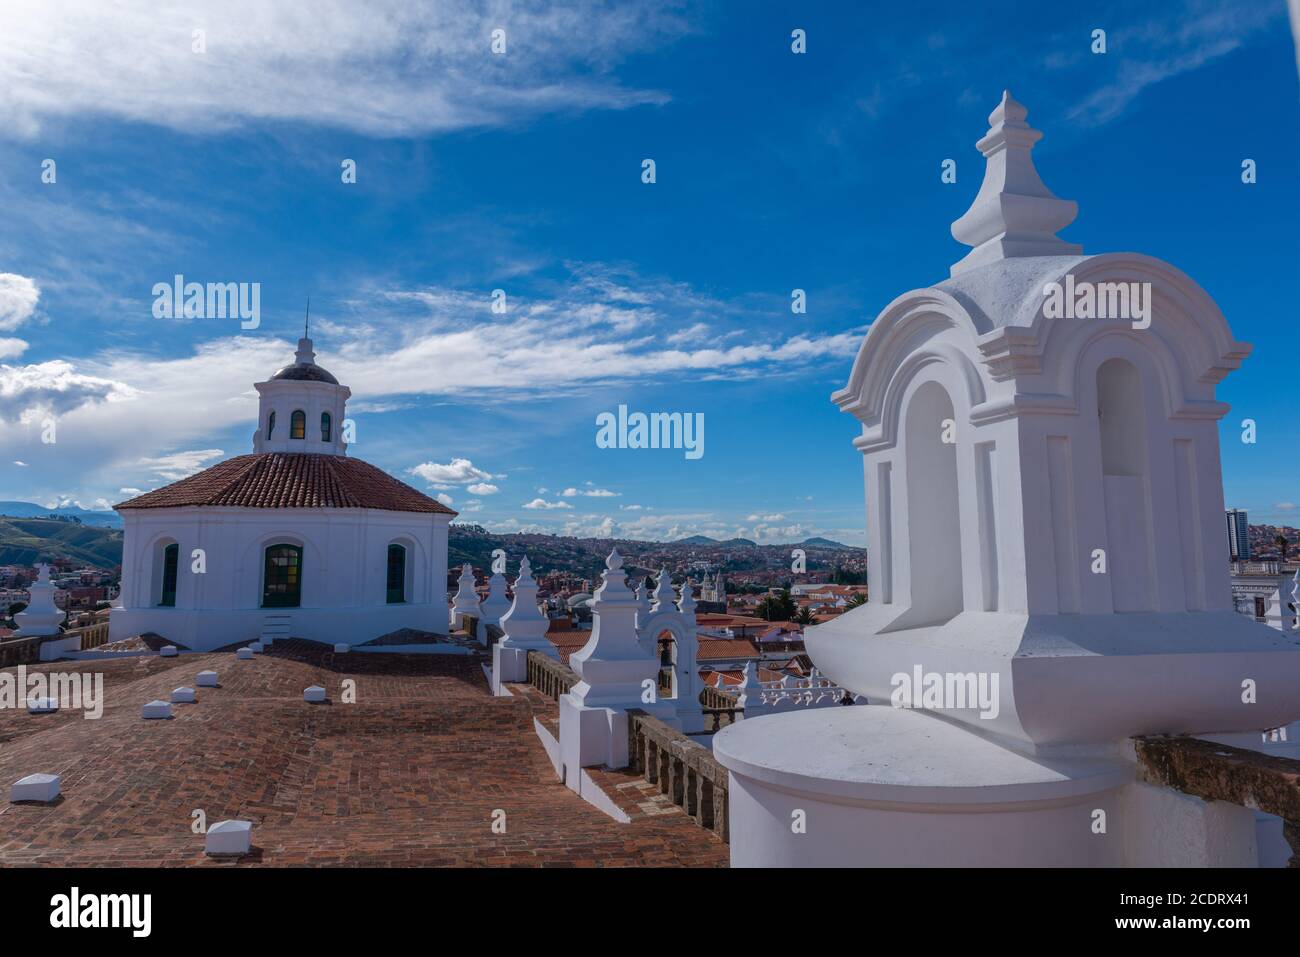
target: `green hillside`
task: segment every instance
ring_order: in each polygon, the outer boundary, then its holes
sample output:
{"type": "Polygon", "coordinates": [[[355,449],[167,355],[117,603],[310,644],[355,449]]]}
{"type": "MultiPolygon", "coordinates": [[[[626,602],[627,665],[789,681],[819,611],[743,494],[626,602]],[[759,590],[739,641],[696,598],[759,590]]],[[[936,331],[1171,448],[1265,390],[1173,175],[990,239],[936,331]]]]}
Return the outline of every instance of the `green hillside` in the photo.
{"type": "Polygon", "coordinates": [[[60,520],[0,516],[0,565],[31,565],[40,560],[66,558],[76,563],[111,569],[122,562],[122,530],[83,525],[60,520]]]}

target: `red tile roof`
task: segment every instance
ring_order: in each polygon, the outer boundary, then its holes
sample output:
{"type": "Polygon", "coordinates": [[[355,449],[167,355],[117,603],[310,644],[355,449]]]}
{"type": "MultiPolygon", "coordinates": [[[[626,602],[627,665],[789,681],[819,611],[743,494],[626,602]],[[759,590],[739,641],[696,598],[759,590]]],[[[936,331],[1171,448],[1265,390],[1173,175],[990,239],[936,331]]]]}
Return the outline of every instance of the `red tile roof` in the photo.
{"type": "Polygon", "coordinates": [[[718,660],[730,660],[746,658],[760,658],[760,653],[753,641],[747,638],[722,639],[701,637],[698,644],[697,661],[718,660]]]}
{"type": "Polygon", "coordinates": [[[342,456],[307,453],[278,453],[268,452],[235,456],[194,475],[116,505],[115,509],[223,506],[258,508],[366,508],[390,511],[458,514],[453,510],[362,460],[342,456]]]}

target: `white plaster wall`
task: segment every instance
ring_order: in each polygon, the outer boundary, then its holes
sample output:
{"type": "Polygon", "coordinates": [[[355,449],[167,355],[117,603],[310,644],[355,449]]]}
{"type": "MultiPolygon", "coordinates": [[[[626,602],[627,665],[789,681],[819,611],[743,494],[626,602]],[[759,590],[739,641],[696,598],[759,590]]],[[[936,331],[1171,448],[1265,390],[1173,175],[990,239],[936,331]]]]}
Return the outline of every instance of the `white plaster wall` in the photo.
{"type": "Polygon", "coordinates": [[[115,639],[151,630],[198,651],[260,636],[267,615],[288,616],[291,635],[331,643],[360,643],[402,626],[445,633],[448,515],[357,509],[264,509],[196,508],[123,510],[124,536],[122,607],[110,616],[110,637],[115,639]],[[303,547],[302,600],[300,608],[261,608],[264,548],[280,542],[303,547]],[[174,540],[179,546],[176,607],[157,607],[155,589],[157,545],[174,540]],[[387,547],[395,542],[407,547],[408,586],[405,604],[386,603],[387,547]],[[192,572],[194,548],[204,549],[207,569],[202,575],[192,572]]]}
{"type": "Polygon", "coordinates": [[[271,380],[254,384],[260,396],[258,428],[253,435],[254,452],[292,452],[344,455],[348,446],[342,439],[345,404],[351,393],[347,387],[323,382],[300,380],[271,380]],[[296,409],[305,412],[306,425],[305,438],[296,440],[290,438],[291,416],[296,409]],[[320,418],[323,411],[331,415],[331,441],[327,443],[321,439],[320,418]],[[273,409],[276,414],[275,428],[269,440],[265,437],[270,413],[273,409]]]}

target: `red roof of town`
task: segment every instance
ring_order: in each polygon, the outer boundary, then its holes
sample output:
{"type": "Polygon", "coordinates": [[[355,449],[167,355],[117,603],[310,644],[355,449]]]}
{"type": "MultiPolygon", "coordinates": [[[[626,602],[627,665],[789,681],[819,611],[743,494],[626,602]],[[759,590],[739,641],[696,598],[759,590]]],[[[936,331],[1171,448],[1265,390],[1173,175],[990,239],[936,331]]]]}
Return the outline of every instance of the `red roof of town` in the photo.
{"type": "Polygon", "coordinates": [[[454,515],[458,513],[364,461],[343,456],[322,454],[263,452],[232,457],[194,475],[115,505],[114,509],[220,506],[259,508],[366,508],[390,511],[440,513],[454,515]]]}
{"type": "Polygon", "coordinates": [[[698,644],[697,661],[719,660],[731,660],[743,658],[760,658],[760,652],[752,640],[747,638],[722,639],[702,637],[698,644]]]}

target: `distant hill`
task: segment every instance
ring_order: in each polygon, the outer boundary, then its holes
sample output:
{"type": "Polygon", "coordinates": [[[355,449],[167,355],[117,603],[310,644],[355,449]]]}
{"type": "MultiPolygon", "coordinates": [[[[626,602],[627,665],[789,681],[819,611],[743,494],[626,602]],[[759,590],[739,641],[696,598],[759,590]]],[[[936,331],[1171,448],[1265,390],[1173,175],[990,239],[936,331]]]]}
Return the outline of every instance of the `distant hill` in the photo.
{"type": "Polygon", "coordinates": [[[839,548],[841,549],[850,547],[838,542],[821,537],[812,537],[797,544],[803,546],[807,546],[829,548],[839,548]]]}
{"type": "Polygon", "coordinates": [[[701,535],[695,535],[670,543],[677,545],[713,545],[720,544],[719,540],[701,535]]]}
{"type": "Polygon", "coordinates": [[[0,516],[0,565],[31,565],[40,560],[66,558],[76,563],[111,569],[122,562],[122,534],[120,530],[44,518],[23,518],[0,516]]]}
{"type": "Polygon", "coordinates": [[[84,524],[102,527],[122,528],[122,522],[119,515],[112,511],[89,510],[74,506],[65,506],[57,508],[50,508],[29,502],[15,501],[0,501],[0,516],[9,516],[23,518],[44,518],[52,515],[77,518],[84,524]]]}

